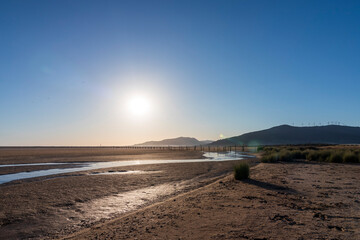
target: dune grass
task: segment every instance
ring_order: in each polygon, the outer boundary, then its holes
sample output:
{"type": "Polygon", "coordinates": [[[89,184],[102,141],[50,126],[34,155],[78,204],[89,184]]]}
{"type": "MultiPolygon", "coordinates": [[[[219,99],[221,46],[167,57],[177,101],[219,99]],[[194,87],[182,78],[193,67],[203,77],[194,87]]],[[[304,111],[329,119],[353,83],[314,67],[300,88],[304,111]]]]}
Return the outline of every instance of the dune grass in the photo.
{"type": "Polygon", "coordinates": [[[250,168],[248,164],[246,163],[241,163],[234,166],[234,177],[236,180],[240,180],[247,179],[249,178],[250,170],[250,168]]]}
{"type": "Polygon", "coordinates": [[[325,162],[340,163],[360,163],[360,151],[359,147],[349,148],[322,148],[311,146],[278,146],[276,147],[264,147],[263,150],[262,162],[284,162],[293,161],[299,159],[305,159],[311,161],[325,162]]]}

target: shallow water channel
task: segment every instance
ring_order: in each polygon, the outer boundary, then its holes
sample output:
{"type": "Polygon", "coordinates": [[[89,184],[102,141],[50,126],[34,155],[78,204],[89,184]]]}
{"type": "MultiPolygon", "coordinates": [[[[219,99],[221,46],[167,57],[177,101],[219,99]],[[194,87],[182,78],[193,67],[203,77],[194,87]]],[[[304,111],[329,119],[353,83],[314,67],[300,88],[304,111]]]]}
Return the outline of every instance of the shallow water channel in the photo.
{"type": "Polygon", "coordinates": [[[244,157],[250,157],[236,152],[219,153],[215,152],[205,152],[204,155],[205,158],[201,159],[187,159],[165,160],[158,160],[154,159],[148,160],[139,160],[121,161],[99,162],[83,162],[79,163],[75,162],[71,163],[41,163],[19,164],[14,164],[0,165],[0,167],[34,166],[49,165],[62,165],[66,164],[72,167],[66,168],[58,168],[43,170],[39,170],[27,172],[22,172],[10,174],[0,175],[0,184],[2,184],[13,181],[18,180],[59,174],[91,170],[107,168],[139,165],[154,164],[177,163],[184,163],[207,162],[212,162],[240,160],[244,157]]]}

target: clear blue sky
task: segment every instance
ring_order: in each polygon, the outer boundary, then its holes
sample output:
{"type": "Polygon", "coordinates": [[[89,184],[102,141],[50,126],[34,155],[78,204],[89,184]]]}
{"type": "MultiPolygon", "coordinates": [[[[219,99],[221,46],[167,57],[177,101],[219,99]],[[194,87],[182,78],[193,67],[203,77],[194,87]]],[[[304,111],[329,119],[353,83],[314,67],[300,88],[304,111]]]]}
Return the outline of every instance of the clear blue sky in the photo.
{"type": "Polygon", "coordinates": [[[167,1],[104,1],[56,0],[52,1],[28,0],[1,0],[0,5],[0,145],[122,145],[180,136],[192,136],[201,139],[218,139],[220,134],[227,137],[282,124],[308,125],[337,121],[350,125],[360,125],[360,1],[249,1],[167,1]],[[136,118],[124,110],[124,103],[131,95],[140,93],[151,100],[152,110],[148,115],[136,118]]]}

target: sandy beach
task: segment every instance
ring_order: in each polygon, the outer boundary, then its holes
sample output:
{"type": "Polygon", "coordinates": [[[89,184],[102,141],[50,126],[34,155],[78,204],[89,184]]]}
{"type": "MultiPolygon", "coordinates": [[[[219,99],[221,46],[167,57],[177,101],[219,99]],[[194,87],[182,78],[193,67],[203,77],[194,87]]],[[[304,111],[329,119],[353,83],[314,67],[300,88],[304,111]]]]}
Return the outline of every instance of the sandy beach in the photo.
{"type": "Polygon", "coordinates": [[[65,238],[66,239],[255,239],[360,239],[360,191],[360,165],[326,164],[299,162],[297,163],[259,164],[251,169],[251,179],[244,181],[236,181],[229,175],[213,183],[193,191],[172,198],[168,200],[116,219],[90,228],[65,238]]]}
{"type": "MultiPolygon", "coordinates": [[[[158,164],[117,167],[54,175],[14,181],[0,185],[0,239],[206,239],[360,239],[360,164],[313,163],[306,161],[300,161],[288,163],[259,163],[258,158],[236,161],[158,164]],[[233,165],[241,161],[247,161],[252,166],[250,180],[238,181],[234,180],[232,174],[233,165]]],[[[63,155],[54,155],[48,148],[45,152],[34,150],[18,155],[7,152],[0,153],[2,163],[18,162],[23,163],[53,162],[84,162],[88,159],[103,161],[134,159],[189,159],[202,157],[203,152],[193,151],[119,151],[115,153],[106,149],[102,153],[99,149],[94,157],[83,149],[69,153],[63,148],[63,155]]],[[[4,167],[2,174],[23,171],[40,170],[42,166],[4,167]]],[[[47,166],[44,168],[53,168],[59,166],[47,166]]]]}
{"type": "MultiPolygon", "coordinates": [[[[14,181],[0,185],[1,196],[0,201],[0,239],[22,239],[27,238],[42,239],[47,238],[52,239],[60,236],[64,236],[99,223],[115,218],[177,195],[190,191],[209,184],[231,173],[233,167],[236,161],[227,161],[223,162],[181,163],[142,165],[109,168],[39,177],[14,181]]],[[[38,150],[37,155],[33,152],[18,156],[14,154],[2,153],[2,163],[9,163],[11,159],[26,159],[17,162],[25,163],[50,162],[78,162],[92,159],[108,161],[134,159],[188,159],[201,158],[203,153],[199,151],[139,151],[123,152],[119,151],[111,156],[107,149],[102,157],[100,152],[97,156],[87,157],[85,151],[78,155],[65,154],[52,157],[52,152],[46,149],[46,154],[38,150]]],[[[24,167],[5,167],[1,174],[19,172],[25,169],[29,171],[36,170],[45,166],[28,166],[24,167]]],[[[46,166],[46,168],[57,168],[57,166],[46,166]]]]}

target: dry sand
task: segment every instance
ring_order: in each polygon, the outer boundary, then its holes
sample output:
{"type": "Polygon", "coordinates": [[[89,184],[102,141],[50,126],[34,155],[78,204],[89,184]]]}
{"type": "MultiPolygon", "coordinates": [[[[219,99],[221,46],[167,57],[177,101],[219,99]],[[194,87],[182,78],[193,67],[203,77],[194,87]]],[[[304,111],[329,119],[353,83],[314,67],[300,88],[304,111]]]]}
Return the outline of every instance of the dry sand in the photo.
{"type": "Polygon", "coordinates": [[[251,179],[246,181],[235,181],[230,175],[216,182],[191,192],[180,195],[165,201],[113,220],[97,225],[64,239],[300,239],[360,239],[360,165],[326,164],[299,162],[297,163],[271,164],[259,164],[251,169],[251,179]]]}

